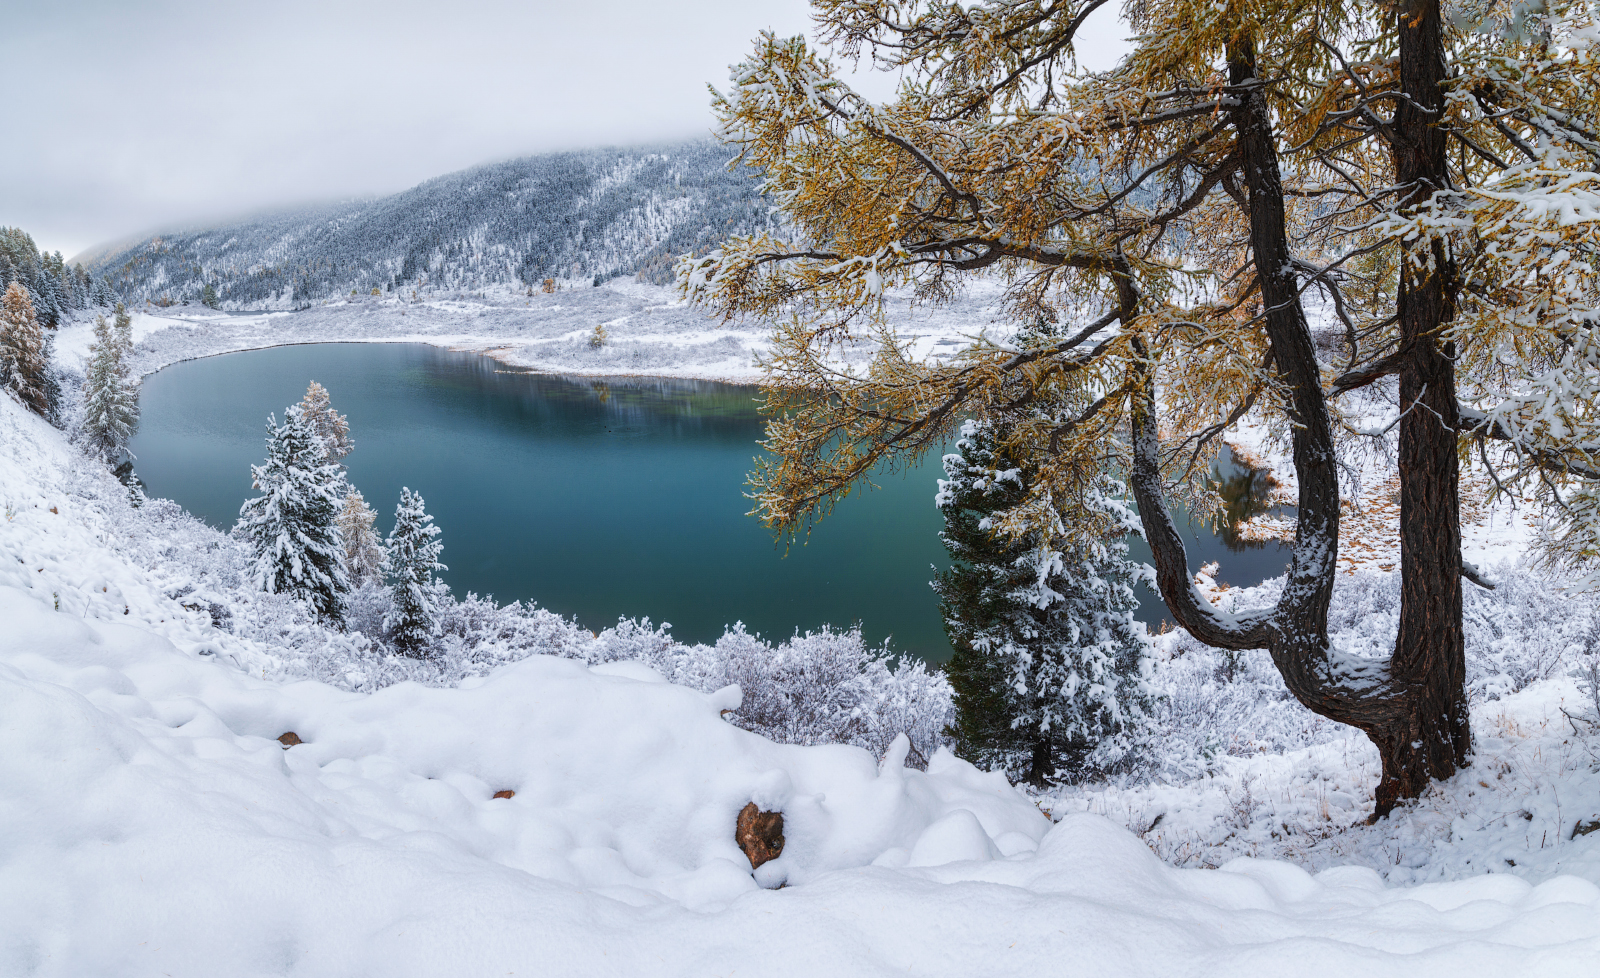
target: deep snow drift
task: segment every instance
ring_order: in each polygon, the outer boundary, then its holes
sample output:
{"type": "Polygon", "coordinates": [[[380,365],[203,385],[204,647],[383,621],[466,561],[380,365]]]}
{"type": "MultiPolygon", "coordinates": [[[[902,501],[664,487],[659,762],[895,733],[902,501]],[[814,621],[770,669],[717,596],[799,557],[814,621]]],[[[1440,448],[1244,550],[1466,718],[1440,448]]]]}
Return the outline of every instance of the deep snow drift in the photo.
{"type": "MultiPolygon", "coordinates": [[[[1566,759],[1492,774],[1511,753],[1496,741],[1447,791],[1506,809],[1519,776],[1523,795],[1559,794],[1527,814],[1507,807],[1492,839],[1473,834],[1473,810],[1436,843],[1490,863],[1436,860],[1439,882],[1405,887],[1328,855],[1316,876],[1286,861],[1239,859],[1214,870],[1172,867],[1124,826],[1056,799],[1054,825],[1032,799],[944,753],[923,772],[904,768],[904,739],[877,758],[856,746],[778,746],[721,718],[741,700],[734,688],[703,692],[664,682],[646,665],[533,656],[488,669],[450,689],[403,683],[365,694],[291,676],[280,657],[296,638],[223,630],[154,537],[135,540],[112,482],[43,422],[0,397],[0,826],[0,974],[80,975],[825,975],[1082,973],[1100,975],[1591,975],[1600,964],[1600,833],[1524,847],[1553,850],[1528,882],[1500,854],[1537,819],[1565,823],[1597,802],[1586,744],[1550,728],[1534,736],[1514,728],[1571,689],[1568,680],[1541,680],[1480,710],[1480,722],[1506,716],[1501,738],[1543,752],[1568,744],[1566,759]],[[732,840],[735,813],[749,800],[785,812],[784,856],[753,874],[732,840]],[[304,741],[286,750],[274,738],[292,730],[304,741]]],[[[1209,809],[1202,789],[1139,788],[1190,830],[1209,809]]],[[[1307,782],[1318,772],[1293,752],[1246,757],[1237,763],[1288,768],[1282,784],[1307,782]]],[[[1265,828],[1263,803],[1246,813],[1244,839],[1265,828]]],[[[1239,775],[1224,763],[1201,786],[1239,775]]]]}

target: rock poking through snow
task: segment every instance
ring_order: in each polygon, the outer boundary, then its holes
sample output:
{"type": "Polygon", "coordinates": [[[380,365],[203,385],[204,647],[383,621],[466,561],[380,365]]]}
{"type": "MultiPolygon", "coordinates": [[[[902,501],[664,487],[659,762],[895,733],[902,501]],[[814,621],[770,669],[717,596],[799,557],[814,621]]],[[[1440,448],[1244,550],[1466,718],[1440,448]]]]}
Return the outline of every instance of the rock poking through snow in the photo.
{"type": "Polygon", "coordinates": [[[781,813],[760,810],[753,801],[744,806],[736,820],[735,841],[749,859],[753,870],[780,856],[784,848],[783,817],[781,813]]]}

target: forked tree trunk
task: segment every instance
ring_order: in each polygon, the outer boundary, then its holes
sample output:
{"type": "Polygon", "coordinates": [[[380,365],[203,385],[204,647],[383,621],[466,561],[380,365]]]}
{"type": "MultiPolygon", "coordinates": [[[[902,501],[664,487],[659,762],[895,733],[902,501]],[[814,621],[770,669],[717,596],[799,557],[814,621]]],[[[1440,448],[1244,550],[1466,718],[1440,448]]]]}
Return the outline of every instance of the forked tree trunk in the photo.
{"type": "MultiPolygon", "coordinates": [[[[1314,712],[1363,730],[1379,749],[1384,771],[1376,795],[1376,815],[1386,814],[1400,798],[1416,796],[1432,779],[1450,775],[1463,760],[1467,749],[1460,635],[1460,561],[1456,487],[1453,383],[1447,351],[1427,345],[1431,353],[1417,357],[1401,387],[1420,403],[1412,415],[1436,410],[1444,422],[1429,430],[1413,422],[1402,438],[1402,463],[1412,475],[1403,546],[1406,612],[1395,657],[1388,663],[1339,655],[1328,645],[1327,616],[1337,558],[1339,503],[1330,419],[1315,352],[1300,300],[1286,229],[1282,187],[1270,114],[1249,44],[1229,47],[1230,80],[1240,104],[1231,110],[1248,200],[1251,248],[1276,375],[1290,389],[1293,455],[1299,482],[1299,517],[1293,561],[1277,605],[1236,616],[1220,616],[1194,588],[1181,539],[1167,511],[1160,466],[1153,378],[1148,360],[1135,365],[1142,387],[1133,412],[1134,451],[1131,483],[1156,565],[1158,586],[1174,618],[1202,642],[1227,649],[1267,648],[1292,695],[1314,712]]],[[[1403,294],[1405,327],[1428,336],[1447,315],[1447,283],[1423,280],[1403,294]]],[[[1126,266],[1118,270],[1120,315],[1133,323],[1139,299],[1126,266]]]]}

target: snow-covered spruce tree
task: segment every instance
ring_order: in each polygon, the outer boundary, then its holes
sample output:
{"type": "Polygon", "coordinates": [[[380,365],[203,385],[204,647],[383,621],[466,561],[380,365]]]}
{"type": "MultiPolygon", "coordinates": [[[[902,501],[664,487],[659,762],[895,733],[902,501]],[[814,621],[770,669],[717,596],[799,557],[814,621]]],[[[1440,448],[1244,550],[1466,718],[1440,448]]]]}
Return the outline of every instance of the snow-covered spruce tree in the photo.
{"type": "Polygon", "coordinates": [[[382,582],[386,560],[386,553],[375,528],[376,513],[366,502],[362,494],[353,487],[347,491],[338,516],[338,529],[344,550],[346,571],[352,586],[360,586],[369,582],[382,582]]]}
{"type": "Polygon", "coordinates": [[[393,584],[393,604],[385,625],[395,647],[405,654],[420,657],[427,655],[438,632],[437,614],[440,600],[439,587],[433,576],[434,571],[448,569],[437,560],[443,548],[435,538],[441,533],[426,512],[423,497],[404,487],[396,511],[396,521],[387,541],[389,568],[393,584]]]}
{"type": "Polygon", "coordinates": [[[332,410],[329,393],[317,382],[311,381],[300,406],[302,417],[323,442],[324,448],[330,461],[342,464],[342,459],[348,455],[353,448],[353,442],[349,436],[349,426],[346,417],[332,410]]]}
{"type": "Polygon", "coordinates": [[[251,567],[256,585],[269,593],[287,594],[306,602],[323,622],[342,626],[349,586],[337,520],[345,483],[341,467],[328,462],[322,443],[300,415],[298,407],[289,407],[281,424],[269,415],[266,462],[252,468],[253,486],[264,494],[243,503],[236,532],[248,540],[252,549],[251,567]]]}
{"type": "Polygon", "coordinates": [[[13,281],[0,298],[0,385],[11,391],[27,406],[47,418],[52,411],[47,392],[48,363],[43,333],[27,290],[18,282],[13,281]]]}
{"type": "Polygon", "coordinates": [[[46,367],[40,382],[46,405],[45,418],[58,428],[63,428],[67,424],[61,374],[55,360],[55,334],[53,331],[44,334],[43,357],[46,367]]]}
{"type": "Polygon", "coordinates": [[[937,502],[946,523],[941,536],[954,562],[934,583],[955,654],[945,669],[955,693],[956,716],[950,731],[959,755],[985,768],[1004,770],[1011,779],[1041,786],[1120,761],[1146,715],[1149,695],[1144,679],[1150,641],[1145,626],[1134,618],[1137,601],[1132,588],[1147,571],[1129,559],[1124,536],[1138,525],[1125,505],[1107,498],[1105,490],[1121,491],[1102,476],[1079,505],[1034,505],[1028,518],[1036,527],[1018,537],[998,532],[997,517],[1028,504],[1033,473],[1010,458],[990,422],[968,421],[956,452],[946,456],[937,502]],[[1095,523],[1094,532],[1069,534],[1062,522],[1062,510],[1095,523]]]}
{"type": "Polygon", "coordinates": [[[83,392],[83,434],[93,451],[110,462],[125,453],[129,441],[137,429],[139,418],[137,386],[128,381],[123,349],[103,315],[96,318],[83,392]]]}

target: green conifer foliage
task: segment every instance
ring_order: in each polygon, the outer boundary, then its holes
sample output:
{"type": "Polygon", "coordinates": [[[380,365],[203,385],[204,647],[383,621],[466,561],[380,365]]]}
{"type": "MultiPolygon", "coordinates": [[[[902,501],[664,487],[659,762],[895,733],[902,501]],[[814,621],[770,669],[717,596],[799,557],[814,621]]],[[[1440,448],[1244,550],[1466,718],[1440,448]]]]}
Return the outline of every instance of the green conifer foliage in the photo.
{"type": "Polygon", "coordinates": [[[94,331],[95,341],[91,346],[84,385],[82,431],[91,449],[107,460],[112,460],[125,453],[130,440],[137,430],[139,421],[138,384],[130,380],[124,359],[124,348],[103,315],[96,318],[94,331]]]}
{"type": "Polygon", "coordinates": [[[1149,642],[1145,627],[1132,616],[1138,604],[1132,586],[1148,571],[1128,559],[1125,537],[1138,523],[1118,499],[1121,487],[1104,475],[1088,481],[1081,499],[1040,509],[1034,499],[1029,532],[1018,538],[999,531],[999,517],[1024,505],[1034,478],[1005,454],[991,426],[968,421],[956,453],[946,456],[937,502],[946,521],[942,537],[955,563],[934,582],[955,653],[946,670],[956,694],[956,719],[951,729],[957,754],[983,767],[1005,771],[1011,779],[1040,786],[1118,764],[1136,741],[1150,698],[1144,679],[1149,642]],[[1092,543],[1078,543],[1085,535],[1065,533],[1062,513],[1098,524],[1092,543]]]}
{"type": "Polygon", "coordinates": [[[328,461],[320,439],[304,421],[297,406],[287,409],[282,425],[269,416],[266,463],[252,468],[253,486],[264,493],[242,505],[237,531],[251,542],[252,570],[258,587],[270,593],[288,594],[306,602],[323,622],[343,625],[349,586],[337,520],[345,485],[342,469],[328,461]]]}
{"type": "Polygon", "coordinates": [[[423,497],[405,487],[396,510],[396,522],[387,542],[390,569],[393,579],[393,605],[384,623],[395,646],[406,655],[426,656],[438,634],[437,611],[441,584],[434,579],[433,571],[448,569],[438,559],[443,545],[435,539],[441,532],[426,512],[423,497]]]}

